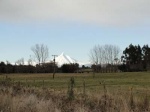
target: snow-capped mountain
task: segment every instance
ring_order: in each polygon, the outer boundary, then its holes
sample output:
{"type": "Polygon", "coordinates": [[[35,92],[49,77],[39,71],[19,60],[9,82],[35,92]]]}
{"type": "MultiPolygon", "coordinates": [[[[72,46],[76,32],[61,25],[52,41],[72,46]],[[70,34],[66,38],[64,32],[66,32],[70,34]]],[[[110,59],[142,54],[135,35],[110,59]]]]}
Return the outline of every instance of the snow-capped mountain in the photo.
{"type": "Polygon", "coordinates": [[[63,52],[62,54],[55,58],[55,62],[57,63],[58,67],[60,67],[64,64],[78,63],[80,67],[83,65],[88,66],[86,65],[90,65],[90,63],[86,63],[80,62],[74,59],[69,56],[64,54],[63,52]]]}

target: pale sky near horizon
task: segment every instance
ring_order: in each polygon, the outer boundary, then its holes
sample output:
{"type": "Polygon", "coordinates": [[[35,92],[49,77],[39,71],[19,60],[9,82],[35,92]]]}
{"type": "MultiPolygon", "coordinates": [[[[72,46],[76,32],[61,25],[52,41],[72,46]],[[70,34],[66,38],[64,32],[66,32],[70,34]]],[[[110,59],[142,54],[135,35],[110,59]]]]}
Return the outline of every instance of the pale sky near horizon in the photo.
{"type": "Polygon", "coordinates": [[[119,46],[123,50],[131,44],[131,43],[135,45],[140,44],[142,47],[145,43],[150,45],[150,20],[150,0],[112,0],[93,0],[41,0],[0,0],[0,61],[7,61],[14,62],[21,58],[28,60],[31,54],[32,56],[33,54],[30,48],[36,44],[44,44],[48,46],[49,50],[49,59],[52,59],[51,55],[54,54],[60,55],[63,52],[73,58],[80,61],[89,61],[89,51],[97,44],[101,45],[110,44],[119,46]]]}

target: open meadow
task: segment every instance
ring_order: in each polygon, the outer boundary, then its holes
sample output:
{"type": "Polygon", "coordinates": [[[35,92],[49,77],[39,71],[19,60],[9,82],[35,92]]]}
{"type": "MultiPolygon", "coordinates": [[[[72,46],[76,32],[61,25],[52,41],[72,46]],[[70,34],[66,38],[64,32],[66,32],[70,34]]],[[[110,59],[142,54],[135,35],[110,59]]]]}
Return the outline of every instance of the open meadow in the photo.
{"type": "Polygon", "coordinates": [[[6,79],[6,77],[9,79],[12,84],[18,82],[19,82],[26,87],[30,87],[43,88],[43,87],[56,90],[56,91],[65,90],[68,88],[68,84],[70,80],[71,77],[73,77],[75,82],[75,90],[79,91],[79,92],[83,90],[83,86],[85,83],[85,88],[87,92],[99,93],[99,92],[103,91],[103,85],[105,84],[106,87],[108,91],[115,92],[119,90],[126,92],[128,92],[131,88],[138,93],[141,94],[145,91],[149,91],[150,85],[150,73],[148,72],[134,72],[132,73],[96,73],[94,78],[93,76],[93,73],[57,73],[55,75],[55,79],[52,78],[52,74],[6,74],[0,75],[0,81],[2,81],[6,79]]]}
{"type": "Polygon", "coordinates": [[[123,112],[138,111],[136,112],[146,111],[150,111],[150,106],[149,102],[150,96],[150,72],[135,72],[131,73],[96,73],[94,76],[93,73],[68,73],[70,74],[56,73],[55,75],[55,79],[53,79],[52,74],[0,74],[0,99],[2,99],[0,105],[0,110],[4,112],[18,112],[22,111],[24,112],[28,109],[29,112],[50,112],[56,111],[61,112],[61,111],[65,112],[76,111],[84,112],[88,111],[101,112],[117,112],[115,111],[123,112]],[[46,110],[41,110],[44,108],[46,110]]]}

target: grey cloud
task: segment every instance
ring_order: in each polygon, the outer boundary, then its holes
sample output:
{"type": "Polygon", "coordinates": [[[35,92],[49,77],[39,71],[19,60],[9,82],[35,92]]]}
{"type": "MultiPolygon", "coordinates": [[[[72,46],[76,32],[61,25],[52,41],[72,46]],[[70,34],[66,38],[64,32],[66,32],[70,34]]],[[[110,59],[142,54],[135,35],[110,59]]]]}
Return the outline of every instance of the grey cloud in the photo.
{"type": "Polygon", "coordinates": [[[135,25],[150,24],[150,20],[149,22],[150,16],[150,1],[148,0],[0,0],[0,21],[16,22],[29,21],[40,21],[38,22],[47,21],[56,21],[56,22],[60,20],[67,21],[74,21],[84,23],[93,24],[97,24],[107,26],[128,26],[135,25]]]}

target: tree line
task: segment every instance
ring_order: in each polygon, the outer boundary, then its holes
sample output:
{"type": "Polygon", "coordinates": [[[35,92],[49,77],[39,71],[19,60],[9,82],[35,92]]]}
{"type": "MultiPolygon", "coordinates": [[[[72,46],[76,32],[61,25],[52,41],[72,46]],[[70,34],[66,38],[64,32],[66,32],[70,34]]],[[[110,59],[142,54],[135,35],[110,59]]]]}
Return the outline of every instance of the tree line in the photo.
{"type": "Polygon", "coordinates": [[[30,65],[20,65],[22,64],[18,65],[6,64],[3,62],[1,62],[0,65],[0,73],[52,73],[53,71],[53,63],[46,63],[42,65],[38,65],[38,63],[36,66],[30,65]]]}
{"type": "Polygon", "coordinates": [[[38,63],[36,66],[30,65],[18,65],[6,64],[3,62],[1,62],[0,65],[0,73],[53,73],[54,70],[54,66],[56,71],[58,74],[58,72],[63,73],[73,73],[79,69],[79,64],[76,63],[72,64],[65,64],[60,67],[56,66],[58,65],[56,63],[55,66],[54,65],[54,63],[44,63],[39,65],[38,63]]]}
{"type": "MultiPolygon", "coordinates": [[[[92,64],[91,69],[96,72],[116,72],[120,71],[124,72],[141,71],[145,71],[150,70],[150,48],[148,45],[144,45],[142,48],[140,45],[136,45],[130,44],[129,46],[124,49],[122,53],[121,54],[121,50],[118,46],[114,45],[97,45],[93,47],[90,51],[90,52],[89,56],[92,64]]],[[[7,62],[6,64],[3,62],[0,63],[0,73],[53,73],[55,67],[56,72],[69,73],[73,73],[79,70],[79,64],[75,63],[69,64],[65,64],[63,65],[59,68],[53,61],[46,63],[46,59],[47,60],[49,55],[49,51],[47,46],[43,44],[36,44],[35,46],[31,47],[31,49],[38,63],[34,67],[33,64],[32,65],[33,61],[31,58],[28,61],[28,65],[25,65],[24,63],[24,59],[22,58],[16,61],[15,65],[10,64],[7,60],[7,62]]],[[[85,69],[85,67],[81,67],[84,69],[85,69]]]]}
{"type": "Polygon", "coordinates": [[[116,71],[127,72],[144,71],[150,70],[150,47],[148,45],[144,45],[142,48],[140,45],[136,45],[130,44],[129,46],[124,49],[122,53],[119,47],[114,45],[101,45],[103,46],[97,45],[95,46],[91,49],[90,54],[90,59],[92,63],[93,63],[92,68],[95,72],[118,72],[116,71]]]}

